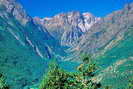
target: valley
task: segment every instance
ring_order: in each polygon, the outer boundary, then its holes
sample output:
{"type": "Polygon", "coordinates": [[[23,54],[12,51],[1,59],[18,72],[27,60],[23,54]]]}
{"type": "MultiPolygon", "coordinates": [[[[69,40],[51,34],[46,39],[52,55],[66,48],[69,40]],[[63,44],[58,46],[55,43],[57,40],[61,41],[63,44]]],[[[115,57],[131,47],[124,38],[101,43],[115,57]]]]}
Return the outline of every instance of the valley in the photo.
{"type": "Polygon", "coordinates": [[[128,4],[122,9],[114,12],[110,14],[105,17],[96,17],[92,14],[88,12],[82,13],[78,11],[74,11],[65,13],[61,13],[56,15],[52,17],[46,17],[42,18],[29,16],[19,1],[13,0],[0,0],[0,73],[3,73],[6,78],[6,82],[11,86],[11,89],[35,89],[33,88],[27,88],[30,86],[38,85],[42,78],[43,74],[47,73],[48,65],[51,60],[55,59],[60,67],[70,72],[74,72],[79,65],[83,63],[80,57],[84,54],[92,56],[93,61],[99,66],[98,73],[93,79],[100,81],[103,85],[107,85],[112,86],[112,89],[125,89],[125,86],[127,86],[129,80],[133,75],[133,3],[128,4]]]}

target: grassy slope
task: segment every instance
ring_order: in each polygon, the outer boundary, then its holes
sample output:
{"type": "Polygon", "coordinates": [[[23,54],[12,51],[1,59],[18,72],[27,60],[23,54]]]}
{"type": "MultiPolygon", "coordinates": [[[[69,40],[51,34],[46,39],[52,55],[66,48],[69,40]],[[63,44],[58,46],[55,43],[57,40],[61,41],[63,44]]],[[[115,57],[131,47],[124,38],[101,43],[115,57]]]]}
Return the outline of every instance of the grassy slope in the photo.
{"type": "Polygon", "coordinates": [[[106,85],[110,85],[113,86],[113,89],[123,89],[126,85],[128,82],[128,81],[131,77],[133,73],[133,28],[130,28],[128,32],[126,33],[124,37],[117,45],[106,52],[105,52],[103,56],[97,59],[97,61],[101,67],[101,74],[98,75],[99,78],[102,79],[102,83],[106,85]]]}
{"type": "MultiPolygon", "coordinates": [[[[2,72],[7,78],[7,82],[10,84],[11,88],[12,89],[21,89],[27,85],[31,85],[38,82],[42,74],[44,69],[46,66],[46,62],[36,55],[36,53],[32,51],[30,47],[26,46],[28,45],[23,46],[23,44],[14,37],[13,34],[10,33],[9,30],[12,30],[20,39],[23,42],[25,38],[24,39],[24,35],[20,29],[21,26],[17,24],[17,22],[13,17],[6,13],[7,16],[8,18],[0,16],[0,73],[2,72]],[[10,23],[12,24],[9,24],[10,23]]],[[[4,11],[1,11],[5,9],[0,9],[0,13],[5,13],[4,11]]]]}

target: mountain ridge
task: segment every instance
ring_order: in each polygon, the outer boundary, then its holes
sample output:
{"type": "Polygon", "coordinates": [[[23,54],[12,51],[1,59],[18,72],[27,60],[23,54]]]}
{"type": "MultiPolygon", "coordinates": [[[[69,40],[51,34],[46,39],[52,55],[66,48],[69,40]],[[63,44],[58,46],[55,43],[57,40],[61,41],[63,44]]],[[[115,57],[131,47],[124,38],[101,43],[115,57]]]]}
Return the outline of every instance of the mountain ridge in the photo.
{"type": "MultiPolygon", "coordinates": [[[[122,76],[123,79],[127,79],[126,76],[130,77],[130,71],[132,74],[132,70],[129,70],[129,72],[125,72],[126,70],[121,71],[121,67],[122,68],[128,69],[128,67],[132,67],[132,37],[133,17],[133,3],[126,5],[124,9],[115,12],[103,18],[99,18],[94,16],[89,13],[72,12],[64,13],[59,14],[51,18],[46,18],[42,19],[38,18],[33,18],[28,15],[21,5],[17,0],[0,0],[0,72],[4,73],[7,77],[8,82],[11,86],[12,89],[22,89],[25,87],[36,84],[39,82],[43,72],[46,72],[46,70],[48,63],[51,58],[55,58],[61,65],[60,61],[70,60],[65,63],[65,67],[69,67],[73,66],[70,61],[75,61],[73,63],[80,62],[79,58],[81,54],[88,54],[93,55],[94,60],[100,66],[100,70],[99,75],[105,80],[102,82],[106,84],[111,75],[112,80],[117,72],[112,70],[116,70],[121,73],[125,73],[122,76]],[[100,73],[104,71],[106,73],[100,73]]],[[[122,75],[117,75],[118,81],[120,81],[119,77],[122,75]]],[[[119,88],[116,83],[115,88],[119,88]]]]}
{"type": "Polygon", "coordinates": [[[65,46],[69,46],[70,47],[77,43],[76,41],[77,41],[79,37],[80,37],[86,32],[95,24],[101,19],[98,17],[93,16],[92,14],[87,12],[85,13],[81,13],[77,11],[73,11],[71,12],[58,14],[52,17],[48,18],[47,17],[42,19],[41,19],[37,17],[34,18],[35,21],[40,24],[49,31],[50,34],[51,32],[51,35],[59,40],[61,45],[65,46]]]}
{"type": "Polygon", "coordinates": [[[104,47],[109,43],[110,43],[111,40],[115,39],[115,37],[119,35],[120,36],[121,36],[126,32],[129,27],[132,27],[133,21],[132,23],[133,19],[132,21],[133,17],[132,19],[133,11],[132,13],[133,4],[129,4],[125,6],[124,9],[117,11],[116,11],[111,14],[107,15],[107,17],[102,18],[99,22],[92,27],[88,32],[79,39],[79,44],[73,47],[75,48],[71,50],[75,50],[74,49],[77,50],[79,53],[79,51],[83,52],[84,51],[86,53],[91,53],[89,54],[93,53],[98,52],[99,49],[104,47]]]}

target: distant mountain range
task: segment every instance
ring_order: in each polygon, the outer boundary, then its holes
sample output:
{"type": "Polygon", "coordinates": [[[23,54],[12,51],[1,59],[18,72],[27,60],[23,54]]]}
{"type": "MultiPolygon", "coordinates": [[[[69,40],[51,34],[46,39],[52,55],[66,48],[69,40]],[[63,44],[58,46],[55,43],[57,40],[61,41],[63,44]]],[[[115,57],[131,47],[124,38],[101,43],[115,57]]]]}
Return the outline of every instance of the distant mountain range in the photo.
{"type": "Polygon", "coordinates": [[[98,18],[89,13],[81,13],[77,11],[73,11],[73,12],[66,13],[62,13],[55,16],[51,18],[45,18],[41,19],[37,17],[34,18],[35,21],[40,24],[49,31],[49,32],[55,39],[59,40],[59,41],[62,46],[66,46],[70,47],[75,45],[76,44],[78,39],[85,33],[95,24],[101,19],[99,18],[98,18]]]}
{"type": "Polygon", "coordinates": [[[86,12],[87,13],[81,13],[77,11],[70,12],[66,13],[62,13],[49,18],[45,18],[33,17],[29,16],[19,2],[15,0],[0,0],[0,72],[3,72],[7,78],[7,82],[12,86],[11,89],[22,89],[29,85],[33,85],[38,83],[40,78],[45,71],[48,63],[47,63],[51,58],[55,58],[59,61],[67,61],[81,62],[78,57],[82,54],[89,54],[93,55],[94,60],[100,67],[99,74],[96,78],[104,84],[114,85],[113,89],[123,89],[127,82],[127,77],[130,78],[133,73],[132,67],[133,68],[133,26],[133,3],[126,5],[123,10],[116,11],[110,14],[103,18],[96,17],[90,13],[86,12]],[[121,79],[125,80],[125,82],[121,82],[121,79]],[[114,83],[118,81],[120,83],[114,83]]]}

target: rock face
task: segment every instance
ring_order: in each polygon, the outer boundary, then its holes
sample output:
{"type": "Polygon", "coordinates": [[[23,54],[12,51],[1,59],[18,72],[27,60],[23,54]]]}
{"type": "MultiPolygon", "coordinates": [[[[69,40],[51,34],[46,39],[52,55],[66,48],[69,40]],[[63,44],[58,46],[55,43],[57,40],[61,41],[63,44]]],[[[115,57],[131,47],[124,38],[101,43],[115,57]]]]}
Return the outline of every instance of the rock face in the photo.
{"type": "Polygon", "coordinates": [[[89,13],[82,13],[75,11],[76,12],[72,12],[59,14],[53,17],[49,18],[45,18],[41,19],[36,17],[34,18],[36,22],[40,23],[39,24],[43,25],[43,27],[47,29],[53,37],[59,40],[62,46],[68,46],[70,47],[76,44],[78,39],[86,32],[95,24],[101,19],[99,18],[98,18],[89,13]]]}
{"type": "MultiPolygon", "coordinates": [[[[94,54],[104,56],[103,58],[97,59],[97,63],[102,67],[104,71],[98,76],[102,77],[105,81],[102,83],[106,83],[107,79],[111,77],[110,82],[114,77],[117,72],[122,73],[116,78],[120,80],[118,77],[123,77],[125,80],[125,73],[129,77],[132,71],[128,70],[128,72],[122,71],[121,70],[123,67],[128,69],[132,68],[133,52],[131,49],[133,49],[133,4],[129,4],[122,10],[117,11],[111,14],[104,18],[100,18],[96,17],[89,13],[72,12],[59,14],[53,17],[41,19],[37,17],[33,18],[29,16],[20,4],[15,0],[0,0],[0,72],[4,73],[7,77],[7,82],[11,85],[11,89],[22,89],[28,85],[33,85],[38,83],[41,76],[47,66],[45,59],[50,59],[54,57],[58,59],[63,59],[63,58],[67,59],[78,58],[81,53],[94,54]],[[113,76],[112,74],[113,71],[113,76]]],[[[114,89],[118,89],[116,84],[114,89]]],[[[118,82],[120,81],[115,81],[118,82]]]]}
{"type": "Polygon", "coordinates": [[[18,1],[14,0],[0,0],[1,4],[3,4],[5,6],[8,13],[12,13],[13,16],[17,18],[16,19],[20,21],[22,24],[26,24],[27,22],[32,20],[33,19],[29,16],[28,16],[26,12],[23,8],[19,3],[15,3],[18,1]]]}
{"type": "Polygon", "coordinates": [[[73,52],[72,56],[69,56],[69,60],[74,59],[77,61],[80,58],[75,58],[77,57],[83,53],[91,54],[94,55],[95,60],[94,61],[99,65],[100,69],[99,75],[94,79],[97,79],[97,81],[101,81],[103,85],[104,84],[107,85],[111,85],[113,89],[124,89],[130,79],[131,77],[132,79],[133,69],[132,71],[133,65],[133,58],[132,60],[133,54],[133,45],[133,3],[129,4],[127,4],[122,10],[116,11],[101,19],[98,23],[94,25],[79,39],[79,43],[71,49],[69,49],[73,52]]]}
{"type": "Polygon", "coordinates": [[[40,77],[41,77],[44,72],[46,67],[47,67],[47,62],[44,60],[48,60],[54,57],[58,58],[59,59],[61,55],[65,55],[64,54],[63,48],[60,45],[49,33],[49,32],[40,25],[34,22],[32,18],[26,14],[26,13],[23,9],[23,8],[19,3],[14,0],[0,0],[0,74],[2,71],[7,78],[7,83],[11,85],[11,89],[23,89],[25,86],[34,84],[35,83],[39,82],[40,77]]]}
{"type": "Polygon", "coordinates": [[[16,31],[12,29],[9,31],[16,39],[20,41],[20,43],[24,45],[27,44],[42,58],[46,58],[44,57],[51,58],[53,56],[54,52],[54,50],[56,50],[55,54],[58,50],[59,53],[61,49],[58,49],[59,46],[60,48],[60,44],[55,40],[56,39],[52,37],[47,30],[40,25],[34,22],[32,18],[28,15],[21,5],[22,4],[20,4],[15,0],[0,0],[1,4],[1,8],[2,8],[4,9],[0,11],[3,13],[0,13],[1,18],[7,19],[8,22],[6,22],[12,26],[13,26],[13,25],[17,27],[20,32],[21,30],[21,33],[19,33],[24,35],[23,40],[22,39],[18,37],[20,35],[16,35],[16,31]],[[14,19],[14,23],[12,20],[10,19],[14,19]],[[15,22],[16,19],[16,24],[15,22]],[[21,39],[21,41],[19,40],[21,39]]]}
{"type": "Polygon", "coordinates": [[[121,37],[125,34],[124,33],[128,31],[127,28],[128,30],[128,28],[133,26],[133,4],[128,4],[124,9],[117,11],[116,11],[109,15],[104,18],[103,18],[96,24],[91,27],[91,29],[86,32],[79,40],[79,44],[75,46],[73,50],[80,52],[79,54],[83,52],[93,54],[100,51],[100,49],[102,49],[108,45],[111,41],[116,39],[117,37],[121,37]]]}

